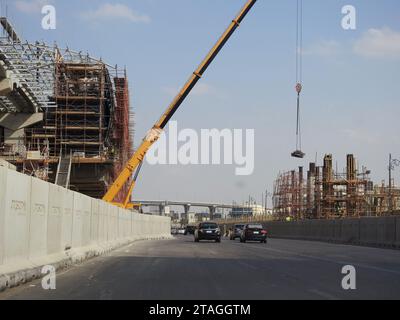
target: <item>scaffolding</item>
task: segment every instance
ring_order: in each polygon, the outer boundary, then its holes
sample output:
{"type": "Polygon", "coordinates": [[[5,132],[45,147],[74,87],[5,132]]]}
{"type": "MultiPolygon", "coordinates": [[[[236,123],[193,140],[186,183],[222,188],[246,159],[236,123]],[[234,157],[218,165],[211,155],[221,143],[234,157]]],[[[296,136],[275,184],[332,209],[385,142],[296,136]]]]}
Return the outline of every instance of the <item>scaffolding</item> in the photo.
{"type": "Polygon", "coordinates": [[[35,42],[36,43],[23,42],[17,34],[8,19],[4,17],[0,17],[0,24],[2,28],[0,39],[0,69],[4,75],[11,79],[16,88],[12,94],[5,96],[0,96],[0,112],[37,112],[46,108],[50,108],[54,106],[54,102],[49,99],[54,90],[54,50],[43,43],[35,42]]]}
{"type": "Polygon", "coordinates": [[[126,71],[83,53],[44,44],[22,42],[6,18],[1,18],[0,22],[3,27],[3,35],[0,39],[0,73],[16,82],[15,86],[21,89],[24,94],[25,105],[11,95],[0,96],[0,112],[11,113],[43,113],[43,120],[24,128],[24,133],[20,140],[12,145],[3,144],[0,149],[0,156],[15,164],[20,171],[51,182],[56,180],[58,164],[65,157],[71,158],[71,188],[96,198],[101,198],[116,175],[133,153],[133,114],[130,109],[129,88],[126,71]]]}
{"type": "Polygon", "coordinates": [[[391,188],[385,187],[384,183],[380,186],[375,186],[369,177],[370,171],[363,166],[361,170],[357,170],[356,161],[353,155],[348,154],[345,173],[341,173],[333,169],[333,160],[332,155],[326,155],[323,160],[323,166],[319,167],[314,163],[310,163],[306,178],[303,175],[303,167],[299,167],[298,172],[294,170],[289,172],[280,173],[274,184],[273,204],[275,216],[282,220],[287,219],[295,220],[312,219],[331,219],[367,216],[379,216],[395,214],[400,208],[400,188],[391,188]],[[394,204],[394,210],[389,210],[389,197],[390,193],[394,204]]]}

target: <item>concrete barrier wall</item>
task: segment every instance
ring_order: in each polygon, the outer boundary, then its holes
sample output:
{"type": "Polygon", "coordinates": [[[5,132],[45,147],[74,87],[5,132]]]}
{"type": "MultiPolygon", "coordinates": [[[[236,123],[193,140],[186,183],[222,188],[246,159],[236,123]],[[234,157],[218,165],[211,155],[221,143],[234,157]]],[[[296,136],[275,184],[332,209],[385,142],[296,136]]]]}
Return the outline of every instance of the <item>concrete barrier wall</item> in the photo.
{"type": "Polygon", "coordinates": [[[6,185],[3,189],[5,193],[4,212],[4,225],[2,228],[4,232],[4,252],[3,263],[8,264],[16,264],[29,258],[29,238],[31,205],[31,184],[32,178],[30,177],[19,174],[17,172],[6,169],[7,173],[6,185]]]}
{"type": "Polygon", "coordinates": [[[29,230],[29,259],[33,259],[37,257],[44,257],[47,253],[47,235],[48,215],[49,193],[49,184],[45,182],[36,179],[32,179],[31,184],[31,200],[30,204],[31,208],[31,212],[29,230]]]}
{"type": "Polygon", "coordinates": [[[80,260],[84,257],[100,254],[135,240],[155,238],[170,238],[170,218],[165,217],[141,215],[125,210],[104,202],[19,173],[4,167],[0,166],[0,291],[5,285],[10,286],[10,279],[21,281],[26,281],[25,276],[15,277],[7,276],[13,273],[63,261],[62,265],[66,265],[67,261],[80,260]]]}
{"type": "MultiPolygon", "coordinates": [[[[261,222],[268,231],[269,237],[274,238],[298,239],[342,243],[372,246],[379,246],[393,248],[400,248],[400,216],[392,216],[390,217],[365,217],[357,219],[319,220],[309,220],[289,222],[276,221],[266,222],[261,222]]],[[[233,224],[226,223],[224,227],[225,230],[233,227],[233,224]]]]}
{"type": "Polygon", "coordinates": [[[324,220],[310,220],[291,222],[270,222],[264,223],[269,233],[270,237],[294,239],[298,239],[322,241],[355,244],[359,244],[373,246],[396,247],[400,247],[400,217],[365,217],[358,219],[324,220]]]}
{"type": "Polygon", "coordinates": [[[5,223],[4,225],[5,217],[5,207],[6,191],[5,187],[7,182],[7,172],[4,168],[4,167],[0,166],[0,265],[4,264],[3,263],[4,257],[4,232],[5,223]]]}

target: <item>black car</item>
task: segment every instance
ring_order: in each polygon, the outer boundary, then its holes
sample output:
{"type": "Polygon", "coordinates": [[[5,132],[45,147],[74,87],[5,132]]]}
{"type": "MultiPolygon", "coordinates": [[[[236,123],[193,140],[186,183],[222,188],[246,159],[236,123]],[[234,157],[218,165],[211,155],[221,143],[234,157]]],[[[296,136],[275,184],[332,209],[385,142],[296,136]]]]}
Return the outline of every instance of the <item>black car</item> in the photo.
{"type": "Polygon", "coordinates": [[[191,234],[194,235],[196,227],[197,226],[193,226],[189,225],[187,226],[186,226],[184,234],[185,235],[191,234]]]}
{"type": "Polygon", "coordinates": [[[211,222],[201,222],[197,227],[194,234],[194,238],[195,242],[198,242],[202,240],[213,240],[217,242],[221,242],[221,231],[217,223],[211,222]]]}
{"type": "Polygon", "coordinates": [[[242,230],[244,229],[245,225],[243,224],[235,224],[233,228],[230,232],[230,240],[235,240],[236,238],[240,238],[242,230]]]}
{"type": "Polygon", "coordinates": [[[263,243],[267,243],[267,232],[263,227],[261,224],[246,224],[244,228],[241,233],[240,242],[253,241],[255,241],[263,243]]]}

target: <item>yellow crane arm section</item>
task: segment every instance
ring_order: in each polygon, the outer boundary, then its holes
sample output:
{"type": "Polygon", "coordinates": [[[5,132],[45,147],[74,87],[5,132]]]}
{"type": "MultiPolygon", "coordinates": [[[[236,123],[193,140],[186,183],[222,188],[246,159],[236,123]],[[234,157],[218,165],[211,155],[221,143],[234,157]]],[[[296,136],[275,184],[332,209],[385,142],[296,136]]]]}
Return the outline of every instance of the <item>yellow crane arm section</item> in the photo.
{"type": "MultiPolygon", "coordinates": [[[[163,130],[171,118],[188,95],[195,86],[209,66],[229,39],[256,2],[258,0],[248,0],[242,9],[223,34],[208,54],[177,95],[164,113],[149,132],[143,140],[141,144],[120,174],[103,198],[104,201],[109,202],[113,202],[113,201],[121,189],[142,163],[146,154],[151,147],[158,139],[163,130]]],[[[137,173],[129,188],[129,193],[123,204],[118,204],[124,207],[128,207],[130,196],[136,181],[137,173]]]]}

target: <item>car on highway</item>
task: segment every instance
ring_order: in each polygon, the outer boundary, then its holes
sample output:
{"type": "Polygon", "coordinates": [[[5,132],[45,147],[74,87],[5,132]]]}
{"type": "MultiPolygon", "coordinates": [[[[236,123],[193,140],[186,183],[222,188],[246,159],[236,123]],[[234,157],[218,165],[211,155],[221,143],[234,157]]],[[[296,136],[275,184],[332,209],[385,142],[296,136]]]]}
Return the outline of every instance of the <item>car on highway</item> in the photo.
{"type": "Polygon", "coordinates": [[[230,232],[229,236],[230,240],[235,240],[236,238],[240,238],[242,230],[244,229],[245,225],[243,224],[235,224],[233,228],[230,231],[230,232]]]}
{"type": "Polygon", "coordinates": [[[261,224],[256,224],[252,223],[254,224],[246,224],[243,229],[241,233],[240,240],[240,242],[253,241],[255,241],[263,243],[267,243],[267,230],[265,230],[261,224]]]}
{"type": "Polygon", "coordinates": [[[217,223],[211,222],[201,222],[197,227],[194,234],[194,242],[198,242],[202,240],[213,240],[218,243],[221,242],[221,231],[217,223]]]}
{"type": "Polygon", "coordinates": [[[188,235],[189,234],[194,235],[196,227],[197,226],[191,225],[187,225],[185,229],[185,231],[184,235],[188,235]]]}

